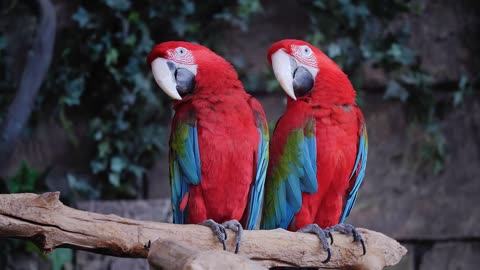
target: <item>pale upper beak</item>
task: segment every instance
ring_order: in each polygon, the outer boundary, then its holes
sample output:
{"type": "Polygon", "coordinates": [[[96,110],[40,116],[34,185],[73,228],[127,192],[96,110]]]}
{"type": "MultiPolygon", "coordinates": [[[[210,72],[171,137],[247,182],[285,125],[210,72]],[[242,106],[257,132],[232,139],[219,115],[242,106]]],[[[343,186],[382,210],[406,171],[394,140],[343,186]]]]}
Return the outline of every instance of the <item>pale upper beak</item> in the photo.
{"type": "Polygon", "coordinates": [[[172,61],[164,58],[159,57],[151,62],[151,67],[154,78],[159,87],[164,91],[167,95],[176,100],[182,100],[182,95],[187,94],[192,92],[195,84],[195,77],[197,70],[197,65],[189,65],[179,64],[172,61]]]}
{"type": "Polygon", "coordinates": [[[278,49],[271,57],[272,66],[275,76],[283,90],[294,100],[297,100],[297,97],[302,97],[311,92],[314,86],[316,76],[320,68],[310,66],[299,62],[293,57],[286,53],[283,49],[278,49]]]}
{"type": "Polygon", "coordinates": [[[273,71],[276,78],[282,88],[291,98],[295,100],[297,99],[294,92],[293,85],[293,72],[291,64],[291,56],[286,53],[283,49],[280,49],[271,56],[271,59],[273,71]]]}

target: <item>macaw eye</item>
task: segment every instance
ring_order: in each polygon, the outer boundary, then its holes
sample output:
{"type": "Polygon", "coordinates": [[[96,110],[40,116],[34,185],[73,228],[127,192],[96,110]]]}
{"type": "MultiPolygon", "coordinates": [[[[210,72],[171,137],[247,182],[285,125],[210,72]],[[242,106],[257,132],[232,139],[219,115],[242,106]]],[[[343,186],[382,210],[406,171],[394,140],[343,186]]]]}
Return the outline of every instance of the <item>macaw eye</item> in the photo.
{"type": "Polygon", "coordinates": [[[312,51],[309,47],[305,45],[306,46],[301,46],[300,49],[301,52],[304,57],[309,57],[311,56],[313,52],[312,51]]]}
{"type": "Polygon", "coordinates": [[[180,55],[184,55],[187,51],[188,50],[182,47],[178,47],[177,49],[176,47],[176,52],[180,55]]]}

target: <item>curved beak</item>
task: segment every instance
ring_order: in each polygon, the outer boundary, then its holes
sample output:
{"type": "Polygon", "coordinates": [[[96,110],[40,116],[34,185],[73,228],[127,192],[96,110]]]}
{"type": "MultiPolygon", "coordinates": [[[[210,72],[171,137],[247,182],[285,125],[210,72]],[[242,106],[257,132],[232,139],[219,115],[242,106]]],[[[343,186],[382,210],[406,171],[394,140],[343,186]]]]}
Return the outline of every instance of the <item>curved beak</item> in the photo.
{"type": "Polygon", "coordinates": [[[152,61],[151,66],[152,71],[154,78],[158,85],[167,95],[176,100],[183,100],[179,93],[177,89],[177,84],[174,76],[175,68],[173,62],[170,61],[164,58],[159,57],[152,61]]]}
{"type": "Polygon", "coordinates": [[[292,61],[291,56],[286,53],[283,49],[280,49],[271,56],[272,67],[275,76],[283,90],[293,99],[295,100],[297,99],[294,92],[293,83],[293,71],[294,67],[292,67],[291,62],[292,61]]]}

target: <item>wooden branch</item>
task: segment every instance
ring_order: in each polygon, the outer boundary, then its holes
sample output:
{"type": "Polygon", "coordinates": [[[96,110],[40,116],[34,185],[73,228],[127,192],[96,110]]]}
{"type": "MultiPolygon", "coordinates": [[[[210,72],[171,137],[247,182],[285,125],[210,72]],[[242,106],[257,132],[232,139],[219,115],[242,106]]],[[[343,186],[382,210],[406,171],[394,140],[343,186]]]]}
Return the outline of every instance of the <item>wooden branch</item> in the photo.
{"type": "Polygon", "coordinates": [[[265,270],[268,269],[251,260],[244,256],[221,250],[215,250],[201,251],[190,248],[178,242],[174,242],[169,240],[156,240],[152,245],[149,252],[148,259],[150,265],[150,269],[157,270],[168,269],[172,270],[193,269],[211,270],[216,269],[245,270],[243,269],[258,270],[265,270]]]}
{"type": "MultiPolygon", "coordinates": [[[[196,225],[181,225],[133,220],[111,215],[105,215],[74,209],[63,205],[59,200],[59,192],[40,194],[0,194],[0,237],[27,238],[34,241],[48,253],[57,247],[67,247],[116,256],[131,257],[147,257],[148,253],[144,246],[148,241],[165,240],[181,243],[195,250],[221,250],[222,246],[208,227],[196,225]]],[[[324,264],[320,262],[327,257],[315,235],[291,232],[280,229],[267,231],[261,230],[244,232],[239,254],[256,261],[267,267],[283,266],[320,267],[331,269],[381,269],[386,266],[395,265],[408,251],[396,241],[380,233],[364,229],[359,229],[367,245],[367,254],[363,257],[361,246],[357,243],[352,243],[352,237],[333,233],[335,241],[331,248],[332,252],[331,262],[324,264]]],[[[234,232],[228,231],[227,251],[234,251],[234,232]]]]}
{"type": "Polygon", "coordinates": [[[52,58],[55,38],[56,24],[56,16],[55,9],[50,0],[37,0],[40,12],[40,16],[35,38],[31,49],[28,53],[27,61],[24,68],[17,93],[7,111],[6,117],[0,127],[0,172],[3,171],[9,157],[14,148],[15,142],[21,133],[30,116],[36,98],[42,82],[47,73],[52,58]]]}

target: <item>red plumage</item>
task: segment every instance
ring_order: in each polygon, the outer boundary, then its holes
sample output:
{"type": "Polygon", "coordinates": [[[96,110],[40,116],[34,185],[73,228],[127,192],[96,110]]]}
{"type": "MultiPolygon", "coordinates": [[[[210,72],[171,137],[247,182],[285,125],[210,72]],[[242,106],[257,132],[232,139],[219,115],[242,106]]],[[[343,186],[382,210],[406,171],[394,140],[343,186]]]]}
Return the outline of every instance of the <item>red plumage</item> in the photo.
{"type": "Polygon", "coordinates": [[[255,164],[260,137],[256,124],[258,115],[266,123],[264,112],[257,101],[245,92],[231,64],[207,48],[200,45],[183,42],[165,42],[156,46],[149,55],[147,59],[148,64],[160,57],[171,59],[175,49],[181,47],[190,51],[197,66],[195,80],[195,86],[192,93],[183,97],[182,100],[174,102],[175,115],[172,122],[172,133],[170,141],[171,147],[173,142],[173,133],[179,123],[189,115],[193,116],[198,136],[201,170],[201,182],[197,185],[190,185],[187,199],[181,198],[181,212],[186,208],[186,223],[198,223],[208,219],[221,223],[232,219],[241,220],[247,213],[248,198],[251,185],[255,178],[256,168],[255,164]]]}
{"type": "Polygon", "coordinates": [[[271,173],[271,169],[276,167],[285,149],[288,137],[292,130],[302,127],[307,117],[313,116],[315,120],[315,130],[317,155],[316,156],[318,191],[312,194],[302,192],[302,205],[300,210],[289,224],[288,229],[296,230],[310,224],[315,223],[324,228],[338,224],[345,205],[347,195],[354,181],[349,181],[355,162],[359,147],[359,141],[364,120],[362,113],[355,103],[355,91],[347,77],[334,62],[319,50],[305,42],[297,40],[286,40],[273,44],[268,51],[268,59],[272,64],[272,54],[281,50],[285,51],[288,55],[293,55],[292,45],[307,46],[312,49],[317,65],[311,67],[319,69],[314,79],[313,91],[304,96],[297,97],[297,101],[287,96],[287,108],[285,113],[278,122],[271,140],[269,174],[271,173]]]}

